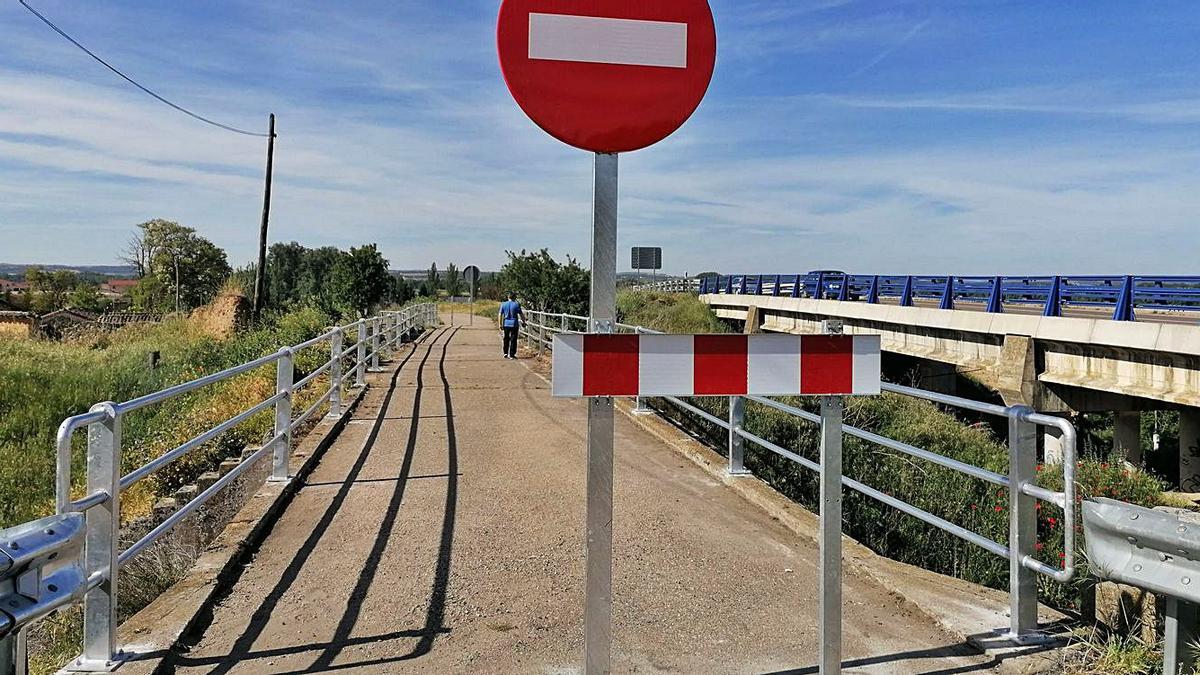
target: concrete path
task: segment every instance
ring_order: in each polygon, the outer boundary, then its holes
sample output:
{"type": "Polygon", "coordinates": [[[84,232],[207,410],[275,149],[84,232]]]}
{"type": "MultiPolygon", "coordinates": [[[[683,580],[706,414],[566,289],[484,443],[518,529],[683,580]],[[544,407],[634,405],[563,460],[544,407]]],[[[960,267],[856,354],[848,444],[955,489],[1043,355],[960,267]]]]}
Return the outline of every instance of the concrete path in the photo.
{"type": "MultiPolygon", "coordinates": [[[[166,669],[185,673],[287,673],[341,671],[381,673],[573,673],[581,671],[585,406],[579,401],[551,399],[545,382],[519,362],[501,360],[497,332],[477,318],[473,327],[443,327],[397,357],[389,372],[373,376],[370,394],[213,615],[211,624],[187,654],[175,657],[166,669]]],[[[816,673],[816,550],[618,414],[615,517],[614,656],[618,673],[816,673]]],[[[923,617],[868,580],[849,576],[845,585],[847,673],[987,672],[986,659],[969,654],[923,617]]]]}

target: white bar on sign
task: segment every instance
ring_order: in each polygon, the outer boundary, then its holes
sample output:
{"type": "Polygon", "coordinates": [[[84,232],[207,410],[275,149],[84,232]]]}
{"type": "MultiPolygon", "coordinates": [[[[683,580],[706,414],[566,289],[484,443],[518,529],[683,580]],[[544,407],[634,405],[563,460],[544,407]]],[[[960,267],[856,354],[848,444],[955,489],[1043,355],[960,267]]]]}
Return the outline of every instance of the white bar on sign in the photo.
{"type": "Polygon", "coordinates": [[[881,393],[881,335],[853,336],[853,393],[860,395],[877,395],[881,393]]]}
{"type": "Polygon", "coordinates": [[[556,14],[530,13],[529,58],[534,59],[626,65],[687,68],[687,23],[679,23],[556,14]]]}
{"type": "Polygon", "coordinates": [[[552,349],[552,397],[583,397],[584,345],[584,335],[554,335],[552,349]]]}
{"type": "Polygon", "coordinates": [[[754,395],[775,395],[798,394],[800,390],[801,335],[752,335],[747,338],[748,393],[754,395]]]}
{"type": "Polygon", "coordinates": [[[691,394],[694,390],[694,340],[692,335],[643,335],[640,339],[639,362],[639,393],[644,396],[667,395],[675,396],[691,394]]]}

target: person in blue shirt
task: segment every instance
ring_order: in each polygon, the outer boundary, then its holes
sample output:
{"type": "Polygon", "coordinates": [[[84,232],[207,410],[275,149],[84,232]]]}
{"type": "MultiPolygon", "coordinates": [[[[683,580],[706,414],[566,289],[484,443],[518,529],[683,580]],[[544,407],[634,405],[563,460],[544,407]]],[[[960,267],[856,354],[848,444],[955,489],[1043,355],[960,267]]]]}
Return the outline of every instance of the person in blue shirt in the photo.
{"type": "Polygon", "coordinates": [[[517,344],[519,333],[520,323],[523,319],[523,312],[521,306],[517,301],[515,293],[508,293],[506,302],[502,303],[499,310],[499,319],[503,332],[503,358],[508,359],[516,359],[517,344]]]}

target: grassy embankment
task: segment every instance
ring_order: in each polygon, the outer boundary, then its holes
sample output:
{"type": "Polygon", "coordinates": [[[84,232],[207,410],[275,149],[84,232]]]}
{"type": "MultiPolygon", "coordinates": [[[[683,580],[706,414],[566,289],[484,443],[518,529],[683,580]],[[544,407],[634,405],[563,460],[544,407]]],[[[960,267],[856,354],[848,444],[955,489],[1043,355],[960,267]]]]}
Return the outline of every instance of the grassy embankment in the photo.
{"type": "MultiPolygon", "coordinates": [[[[1008,542],[1008,490],[849,436],[845,440],[845,474],[929,512],[1001,542],[1008,542]]],[[[891,558],[994,588],[1007,589],[1008,561],[851,490],[845,491],[845,532],[865,545],[891,558]]],[[[1008,452],[1005,442],[986,424],[965,421],[925,401],[887,393],[878,397],[849,398],[845,423],[1002,474],[1008,474],[1008,452]]],[[[619,320],[668,332],[689,333],[719,332],[725,330],[709,309],[692,296],[626,292],[618,297],[619,320]]],[[[1095,456],[1081,459],[1077,478],[1081,496],[1101,495],[1151,507],[1163,502],[1162,485],[1153,476],[1095,456]]],[[[767,451],[748,445],[747,467],[782,493],[813,511],[817,510],[818,475],[767,451]]],[[[754,403],[747,405],[746,430],[816,461],[819,438],[817,426],[754,403]]],[[[1062,511],[1058,507],[1041,502],[1038,513],[1038,558],[1053,566],[1060,566],[1063,553],[1062,511]]],[[[1065,610],[1078,609],[1088,570],[1082,568],[1075,584],[1064,585],[1039,577],[1040,601],[1065,610]]],[[[701,432],[713,448],[724,452],[727,432],[713,425],[688,418],[688,426],[701,432]]],[[[1061,472],[1039,466],[1039,483],[1051,489],[1061,489],[1061,472]]],[[[718,416],[727,416],[727,398],[701,398],[699,405],[718,416]]],[[[817,400],[797,397],[786,402],[815,412],[817,400]]],[[[682,420],[682,413],[669,403],[658,401],[656,406],[667,415],[682,420]]]]}
{"type": "MultiPolygon", "coordinates": [[[[0,526],[7,526],[52,513],[55,467],[54,436],[61,419],[85,411],[96,401],[123,401],[252,360],[320,334],[334,319],[315,310],[303,309],[269,318],[260,326],[226,339],[213,338],[189,319],[176,319],[155,325],[134,326],[83,341],[63,343],[26,340],[0,341],[0,526]],[[156,350],[162,357],[156,369],[149,366],[149,354],[156,350]]],[[[122,469],[125,473],[274,394],[275,370],[273,364],[124,417],[122,469]]],[[[197,450],[123,494],[122,515],[125,522],[147,514],[157,498],[193,481],[227,457],[237,456],[246,445],[257,445],[271,435],[273,414],[267,410],[197,450]]],[[[153,549],[124,568],[119,614],[122,619],[144,607],[191,566],[190,556],[153,549]]],[[[80,650],[80,612],[77,606],[41,622],[30,637],[33,672],[52,672],[80,650]]],[[[86,475],[86,433],[77,433],[73,447],[73,492],[81,496],[86,475]]],[[[296,355],[297,380],[328,360],[326,344],[296,355]]],[[[296,393],[295,413],[305,410],[329,384],[320,377],[315,385],[296,393]]]]}

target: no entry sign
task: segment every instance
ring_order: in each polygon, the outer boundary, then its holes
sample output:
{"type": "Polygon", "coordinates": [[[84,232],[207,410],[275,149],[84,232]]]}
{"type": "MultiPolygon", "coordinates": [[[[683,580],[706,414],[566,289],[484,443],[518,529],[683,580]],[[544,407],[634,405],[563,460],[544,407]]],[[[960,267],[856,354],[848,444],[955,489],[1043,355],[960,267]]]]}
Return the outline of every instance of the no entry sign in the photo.
{"type": "Polygon", "coordinates": [[[599,153],[629,152],[657,143],[678,129],[693,113],[705,95],[713,73],[716,51],[716,36],[712,12],[706,0],[502,0],[498,24],[498,49],[501,68],[512,95],[530,118],[552,136],[575,147],[599,153]]]}

